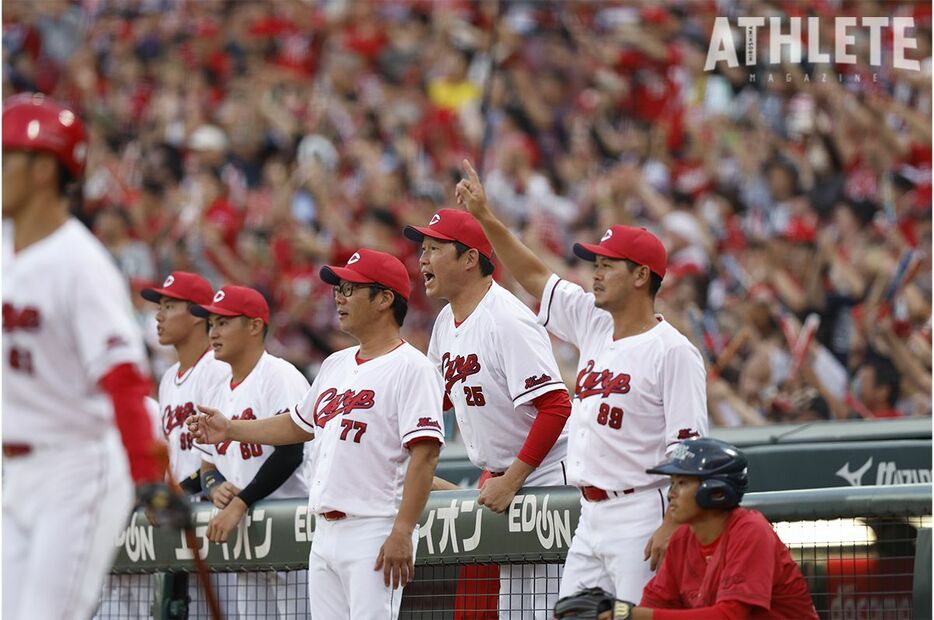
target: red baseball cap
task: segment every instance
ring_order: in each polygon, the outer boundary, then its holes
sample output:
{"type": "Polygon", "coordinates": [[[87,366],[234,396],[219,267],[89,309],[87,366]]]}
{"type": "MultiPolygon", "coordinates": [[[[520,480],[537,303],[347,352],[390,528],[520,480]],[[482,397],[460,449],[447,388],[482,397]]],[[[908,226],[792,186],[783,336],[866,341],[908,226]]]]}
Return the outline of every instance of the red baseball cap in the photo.
{"type": "Polygon", "coordinates": [[[644,228],[616,225],[609,228],[604,234],[599,244],[575,243],[573,252],[579,257],[588,261],[594,261],[597,255],[615,259],[628,259],[640,265],[644,265],[660,277],[664,278],[667,267],[667,252],[659,239],[644,228]]]}
{"type": "Polygon", "coordinates": [[[325,282],[332,285],[338,285],[341,280],[362,284],[378,284],[391,290],[408,301],[411,285],[409,275],[404,265],[398,258],[383,252],[360,248],[349,258],[345,267],[329,266],[322,267],[319,276],[325,282]]]}
{"type": "Polygon", "coordinates": [[[144,299],[158,304],[163,296],[190,302],[200,305],[205,305],[211,303],[214,293],[213,288],[207,279],[197,274],[180,271],[171,273],[165,280],[161,288],[146,287],[141,290],[140,294],[144,299]]]}
{"type": "Polygon", "coordinates": [[[265,324],[269,325],[269,306],[262,294],[251,288],[230,285],[221,288],[214,294],[210,304],[192,306],[191,311],[195,316],[206,317],[212,314],[226,317],[239,316],[262,319],[265,324]]]}
{"type": "Polygon", "coordinates": [[[432,216],[427,227],[407,226],[404,230],[405,236],[411,240],[420,243],[425,236],[443,241],[458,242],[476,250],[488,259],[492,258],[493,249],[480,224],[470,213],[454,209],[441,209],[432,216]]]}

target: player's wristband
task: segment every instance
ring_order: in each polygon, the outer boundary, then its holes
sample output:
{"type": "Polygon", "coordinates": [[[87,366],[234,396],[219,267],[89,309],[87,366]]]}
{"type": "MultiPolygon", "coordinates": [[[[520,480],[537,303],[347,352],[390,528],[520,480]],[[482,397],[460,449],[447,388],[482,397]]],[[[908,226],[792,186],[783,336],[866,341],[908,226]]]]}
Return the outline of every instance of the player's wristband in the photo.
{"type": "Polygon", "coordinates": [[[201,476],[201,485],[206,495],[210,495],[214,487],[215,487],[226,481],[226,479],[217,469],[211,469],[213,470],[202,471],[201,476]]]}
{"type": "Polygon", "coordinates": [[[200,494],[202,488],[202,484],[200,475],[200,471],[194,472],[188,477],[178,484],[187,495],[196,495],[200,494]]]}

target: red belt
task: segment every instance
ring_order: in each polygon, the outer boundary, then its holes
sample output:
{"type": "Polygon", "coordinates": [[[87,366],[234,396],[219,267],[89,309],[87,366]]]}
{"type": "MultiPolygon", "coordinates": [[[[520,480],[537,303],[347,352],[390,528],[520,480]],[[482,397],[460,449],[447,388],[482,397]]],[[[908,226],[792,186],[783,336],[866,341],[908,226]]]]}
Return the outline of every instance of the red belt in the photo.
{"type": "Polygon", "coordinates": [[[333,510],[325,513],[321,513],[321,515],[325,520],[330,521],[335,521],[344,519],[347,517],[346,513],[337,510],[333,510]]]}
{"type": "Polygon", "coordinates": [[[621,491],[606,491],[594,486],[585,486],[580,488],[582,494],[585,499],[592,502],[597,502],[607,500],[611,497],[617,497],[634,493],[636,489],[632,488],[621,491]]]}
{"type": "Polygon", "coordinates": [[[25,444],[3,444],[2,447],[3,456],[11,458],[28,455],[32,450],[32,446],[25,444]]]}

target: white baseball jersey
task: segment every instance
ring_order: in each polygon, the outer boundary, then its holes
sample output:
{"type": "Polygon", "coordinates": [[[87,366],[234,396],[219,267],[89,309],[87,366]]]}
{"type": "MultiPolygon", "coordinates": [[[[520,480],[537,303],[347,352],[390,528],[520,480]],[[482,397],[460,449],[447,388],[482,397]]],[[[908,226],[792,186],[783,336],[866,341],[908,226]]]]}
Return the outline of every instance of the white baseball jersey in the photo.
{"type": "MultiPolygon", "coordinates": [[[[428,358],[440,369],[446,393],[454,407],[459,427],[463,435],[469,459],[475,466],[495,472],[505,472],[514,461],[525,442],[537,412],[531,401],[539,396],[555,390],[567,391],[556,364],[547,332],[535,322],[535,315],[510,292],[493,282],[488,292],[467,319],[456,325],[450,305],[446,306],[436,319],[429,345],[428,358]]],[[[539,467],[543,469],[564,459],[567,451],[567,431],[566,427],[539,467]]]]}
{"type": "Polygon", "coordinates": [[[229,365],[215,359],[214,352],[210,350],[203,354],[193,366],[183,373],[179,373],[181,363],[177,362],[165,372],[160,383],[158,396],[161,415],[161,432],[168,444],[170,472],[176,481],[182,481],[200,468],[202,458],[210,452],[203,446],[195,443],[185,424],[186,418],[197,413],[196,406],[206,404],[215,392],[230,382],[231,370],[229,365]]]}
{"type": "Polygon", "coordinates": [[[395,517],[400,506],[409,457],[407,446],[417,439],[430,438],[443,444],[442,383],[439,373],[424,355],[407,342],[388,353],[362,362],[356,357],[360,347],[353,347],[334,353],[325,360],[311,388],[291,414],[294,422],[303,429],[316,435],[309,494],[309,510],[317,514],[337,510],[356,516],[395,517]]]}
{"type": "MultiPolygon", "coordinates": [[[[289,362],[264,352],[258,363],[244,380],[234,385],[228,380],[219,385],[210,401],[210,406],[218,409],[230,419],[263,419],[290,412],[294,404],[307,392],[309,385],[304,376],[289,362]]],[[[254,479],[260,467],[273,451],[273,447],[259,444],[228,441],[208,446],[211,454],[204,456],[205,460],[213,462],[220,473],[234,486],[243,489],[254,479]]],[[[303,468],[299,467],[278,489],[268,496],[269,499],[304,497],[307,492],[307,485],[302,475],[303,468]]]]}
{"type": "Polygon", "coordinates": [[[20,251],[15,253],[12,222],[3,221],[3,438],[5,443],[24,443],[36,446],[102,439],[114,423],[111,399],[98,388],[97,383],[109,370],[122,363],[133,363],[146,372],[145,354],[139,329],[134,320],[128,289],[112,258],[87,229],[75,219],[70,219],[52,234],[20,251]]]}
{"type": "Polygon", "coordinates": [[[663,479],[644,471],[664,460],[666,453],[682,440],[707,433],[706,372],[701,355],[689,340],[657,314],[658,324],[646,332],[618,340],[613,339],[614,324],[611,314],[594,306],[593,295],[553,274],[546,284],[538,318],[547,330],[580,349],[580,356],[569,428],[568,461],[569,484],[593,486],[612,491],[646,487],[663,479]]]}

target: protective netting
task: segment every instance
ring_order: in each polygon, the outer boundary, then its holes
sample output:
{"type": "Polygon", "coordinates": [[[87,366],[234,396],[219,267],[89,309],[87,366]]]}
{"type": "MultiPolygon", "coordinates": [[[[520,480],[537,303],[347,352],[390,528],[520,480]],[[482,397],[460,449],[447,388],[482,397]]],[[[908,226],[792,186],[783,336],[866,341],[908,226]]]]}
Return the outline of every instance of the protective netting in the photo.
{"type": "MultiPolygon", "coordinates": [[[[911,618],[914,557],[917,528],[930,526],[930,517],[883,517],[776,523],[775,528],[791,551],[807,581],[820,617],[832,620],[865,617],[899,620],[911,618]]],[[[484,564],[449,563],[417,565],[415,579],[404,591],[401,619],[439,619],[548,618],[559,590],[560,565],[542,563],[484,564]]],[[[154,617],[157,608],[163,617],[209,618],[203,595],[194,574],[167,573],[155,575],[108,575],[97,618],[110,620],[154,617]]],[[[211,578],[226,618],[307,618],[307,570],[272,571],[212,573],[211,578]]]]}

